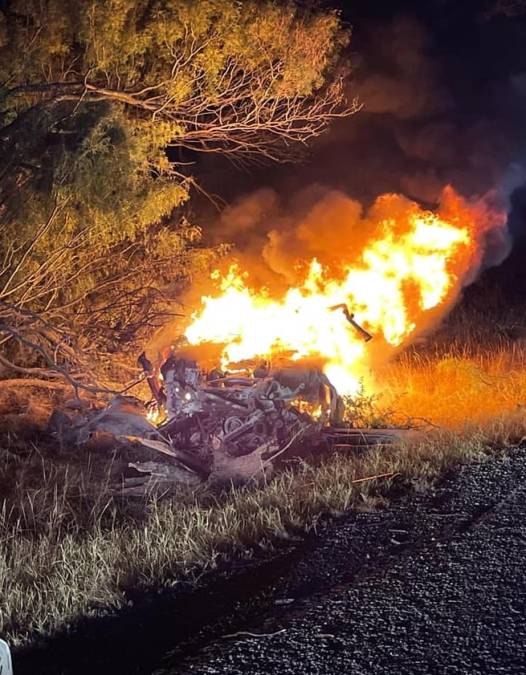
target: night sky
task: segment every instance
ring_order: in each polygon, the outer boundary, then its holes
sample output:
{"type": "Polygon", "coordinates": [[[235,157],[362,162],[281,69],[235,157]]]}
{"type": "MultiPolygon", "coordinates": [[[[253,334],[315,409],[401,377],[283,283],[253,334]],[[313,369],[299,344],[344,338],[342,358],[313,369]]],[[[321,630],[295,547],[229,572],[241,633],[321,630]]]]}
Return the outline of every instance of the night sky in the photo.
{"type": "Polygon", "coordinates": [[[484,15],[485,2],[456,2],[452,0],[373,2],[362,1],[327,3],[340,8],[344,18],[354,29],[348,56],[352,70],[348,88],[349,96],[358,95],[364,106],[360,114],[337,123],[313,146],[310,160],[302,166],[270,167],[241,176],[222,165],[219,178],[206,171],[210,186],[229,199],[242,190],[268,185],[288,194],[310,183],[320,183],[340,189],[365,202],[386,191],[401,192],[426,203],[433,203],[445,184],[452,183],[468,196],[482,194],[508,180],[510,171],[516,179],[517,167],[512,166],[526,156],[526,21],[501,17],[487,19],[484,15]]]}

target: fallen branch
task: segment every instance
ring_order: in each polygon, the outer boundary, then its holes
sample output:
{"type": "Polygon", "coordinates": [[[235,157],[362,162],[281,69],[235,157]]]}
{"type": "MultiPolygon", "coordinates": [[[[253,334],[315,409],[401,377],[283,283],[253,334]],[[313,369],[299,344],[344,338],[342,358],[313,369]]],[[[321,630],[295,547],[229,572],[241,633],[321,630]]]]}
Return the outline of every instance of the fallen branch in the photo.
{"type": "Polygon", "coordinates": [[[351,481],[352,484],[357,484],[374,480],[382,478],[391,478],[400,475],[400,473],[396,472],[392,472],[390,473],[386,473],[362,478],[351,481]]]}
{"type": "Polygon", "coordinates": [[[118,394],[119,392],[111,389],[94,386],[82,383],[71,376],[67,369],[58,365],[52,357],[47,352],[43,347],[21,335],[19,331],[4,323],[0,323],[0,332],[6,333],[11,336],[25,346],[29,347],[36,353],[40,354],[49,367],[51,371],[55,371],[64,377],[64,378],[73,388],[77,396],[79,389],[93,393],[118,394]]]}

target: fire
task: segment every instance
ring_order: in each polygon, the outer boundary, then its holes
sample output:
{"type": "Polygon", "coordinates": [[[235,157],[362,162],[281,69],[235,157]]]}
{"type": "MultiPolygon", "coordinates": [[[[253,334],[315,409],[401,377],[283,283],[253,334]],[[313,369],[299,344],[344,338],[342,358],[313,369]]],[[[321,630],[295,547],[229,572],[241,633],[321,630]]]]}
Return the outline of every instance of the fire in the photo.
{"type": "Polygon", "coordinates": [[[480,236],[484,228],[475,212],[450,188],[445,191],[442,206],[438,213],[425,210],[415,203],[394,195],[381,196],[374,207],[381,216],[375,222],[372,234],[358,251],[340,251],[338,263],[324,264],[315,257],[308,261],[301,279],[278,297],[274,297],[268,289],[251,287],[249,274],[233,264],[226,274],[213,273],[215,292],[201,298],[202,306],[194,315],[184,334],[191,345],[210,342],[222,345],[223,367],[244,360],[287,353],[293,361],[314,356],[324,362],[324,371],[340,392],[352,394],[357,391],[369,368],[369,346],[339,311],[330,311],[330,307],[345,304],[361,325],[375,336],[375,350],[381,344],[391,353],[412,338],[455,299],[464,276],[480,261],[480,236]]]}

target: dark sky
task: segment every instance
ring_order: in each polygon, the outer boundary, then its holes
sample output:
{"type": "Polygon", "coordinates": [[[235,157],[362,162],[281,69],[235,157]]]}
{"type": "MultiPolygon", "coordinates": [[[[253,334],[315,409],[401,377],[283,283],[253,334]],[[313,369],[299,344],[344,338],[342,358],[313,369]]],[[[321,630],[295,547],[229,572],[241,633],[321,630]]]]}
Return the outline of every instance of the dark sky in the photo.
{"type": "Polygon", "coordinates": [[[400,192],[426,203],[434,203],[444,184],[451,183],[468,196],[484,194],[489,189],[520,181],[520,164],[526,155],[526,22],[516,18],[485,17],[486,1],[444,0],[395,0],[391,1],[352,0],[348,2],[324,3],[341,9],[344,20],[354,27],[349,53],[352,73],[348,87],[350,96],[358,94],[365,108],[358,114],[337,124],[313,146],[310,160],[299,166],[271,167],[241,175],[226,165],[206,172],[207,186],[230,200],[240,192],[269,185],[285,195],[315,183],[341,189],[366,203],[384,191],[400,192]]]}

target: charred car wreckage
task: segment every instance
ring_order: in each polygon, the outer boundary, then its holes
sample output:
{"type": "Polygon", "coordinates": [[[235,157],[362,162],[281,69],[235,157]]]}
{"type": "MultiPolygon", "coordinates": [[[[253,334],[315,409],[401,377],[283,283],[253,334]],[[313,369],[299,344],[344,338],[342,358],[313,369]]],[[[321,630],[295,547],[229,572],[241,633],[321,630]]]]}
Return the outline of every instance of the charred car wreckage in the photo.
{"type": "MultiPolygon", "coordinates": [[[[127,479],[121,490],[132,495],[156,488],[164,489],[175,483],[193,486],[205,481],[239,483],[271,473],[275,461],[285,453],[294,455],[294,449],[309,443],[337,441],[351,438],[356,446],[366,441],[363,431],[341,426],[344,408],[342,399],[325,374],[319,369],[294,365],[273,369],[264,361],[236,373],[223,372],[217,368],[207,371],[201,368],[196,361],[173,351],[157,369],[144,353],[138,359],[153,398],[145,404],[131,397],[117,397],[101,410],[80,414],[75,420],[60,414],[51,420],[51,429],[63,439],[83,444],[96,434],[109,434],[128,443],[134,443],[155,451],[157,461],[136,462],[129,465],[143,477],[127,479]]],[[[373,337],[357,323],[344,304],[330,309],[342,309],[345,316],[365,341],[373,337]]],[[[388,442],[394,437],[386,432],[377,432],[367,441],[388,442]]]]}

